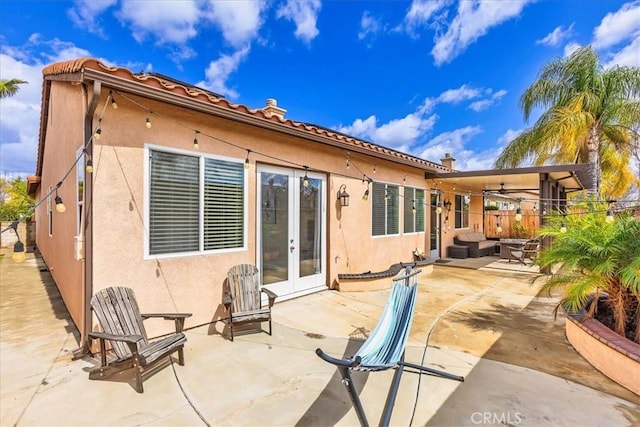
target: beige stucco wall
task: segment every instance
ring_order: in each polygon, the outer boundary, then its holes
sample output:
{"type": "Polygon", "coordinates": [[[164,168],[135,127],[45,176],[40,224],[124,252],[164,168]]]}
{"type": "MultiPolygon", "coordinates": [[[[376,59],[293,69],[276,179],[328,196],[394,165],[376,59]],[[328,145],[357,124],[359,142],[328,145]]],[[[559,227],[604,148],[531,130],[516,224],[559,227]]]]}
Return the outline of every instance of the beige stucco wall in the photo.
{"type": "Polygon", "coordinates": [[[41,183],[35,201],[43,201],[35,210],[36,224],[36,244],[44,259],[53,279],[58,285],[61,294],[72,318],[79,328],[82,322],[83,262],[74,258],[74,237],[77,233],[78,212],[77,207],[77,188],[76,171],[73,165],[77,150],[83,146],[83,122],[86,100],[81,86],[58,82],[52,82],[50,97],[50,104],[48,120],[41,183]],[[47,194],[50,187],[55,187],[69,170],[72,170],[58,190],[58,194],[65,204],[66,210],[63,214],[56,211],[54,202],[55,192],[50,196],[53,211],[53,236],[49,235],[47,208],[47,201],[43,199],[47,194]]]}
{"type": "MultiPolygon", "coordinates": [[[[221,306],[222,288],[228,268],[239,263],[256,263],[256,168],[264,164],[302,169],[302,165],[326,176],[327,205],[326,286],[333,287],[339,273],[357,273],[386,270],[391,264],[413,261],[412,251],[417,247],[429,251],[429,208],[425,208],[427,232],[371,237],[371,199],[364,201],[362,196],[367,187],[363,174],[376,181],[400,186],[407,186],[425,189],[428,202],[432,182],[425,181],[423,170],[278,133],[128,95],[117,97],[118,109],[107,106],[108,89],[104,89],[94,119],[94,128],[101,116],[101,137],[93,143],[94,173],[86,177],[93,180],[93,258],[92,262],[93,292],[109,286],[127,286],[134,289],[143,312],[189,312],[194,314],[187,321],[187,327],[208,323],[226,316],[221,306]],[[223,253],[144,259],[145,217],[145,143],[196,153],[209,153],[244,161],[249,148],[247,249],[223,253]],[[350,206],[341,208],[335,195],[343,183],[350,196],[350,206]],[[199,129],[199,150],[193,149],[194,129],[199,129]],[[148,115],[153,126],[148,130],[144,122],[148,115]]],[[[65,183],[60,190],[68,209],[64,215],[54,213],[54,240],[47,235],[46,203],[38,208],[38,235],[39,245],[77,325],[81,323],[82,263],[73,259],[73,240],[76,224],[75,209],[70,203],[75,197],[75,178],[65,183]]],[[[82,145],[85,100],[80,86],[73,86],[69,83],[53,83],[51,100],[55,103],[50,110],[41,193],[56,182],[75,157],[76,149],[82,145]]],[[[168,332],[173,325],[159,322],[148,324],[150,336],[168,332]]],[[[443,237],[441,252],[444,256],[454,234],[452,209],[450,216],[451,228],[443,237]]],[[[480,199],[473,199],[471,212],[482,212],[480,199]]],[[[483,222],[472,215],[470,219],[471,228],[483,222]]],[[[210,328],[220,331],[223,325],[215,325],[210,328]]]]}
{"type": "Polygon", "coordinates": [[[466,191],[461,191],[451,185],[438,183],[435,187],[442,192],[441,199],[443,202],[448,199],[452,203],[450,212],[448,216],[448,226],[446,220],[446,212],[443,212],[440,219],[441,223],[441,234],[440,257],[447,257],[447,247],[453,244],[454,237],[459,233],[463,232],[474,231],[483,232],[484,228],[483,219],[483,198],[472,193],[471,194],[469,211],[469,222],[468,227],[460,228],[455,228],[455,194],[459,195],[470,194],[466,191]]]}
{"type": "Polygon", "coordinates": [[[366,188],[361,173],[365,173],[378,181],[402,186],[406,177],[406,185],[425,189],[423,171],[350,153],[350,168],[346,167],[346,152],[338,149],[175,108],[167,109],[163,105],[140,99],[136,100],[155,112],[151,115],[152,127],[148,130],[143,123],[148,113],[119,97],[117,110],[107,109],[102,119],[102,135],[94,148],[94,257],[93,261],[94,291],[112,285],[132,286],[135,290],[143,311],[177,311],[194,313],[186,325],[191,326],[219,319],[224,313],[220,305],[223,284],[228,268],[240,262],[256,263],[256,164],[270,164],[291,167],[291,162],[327,175],[327,286],[331,286],[338,274],[385,270],[393,263],[412,260],[411,251],[416,247],[425,247],[425,233],[373,238],[371,234],[371,198],[364,202],[362,195],[366,188]],[[144,143],[193,151],[194,127],[200,131],[198,152],[227,156],[244,161],[247,149],[252,150],[248,175],[248,246],[246,250],[218,254],[145,260],[143,243],[145,230],[144,194],[144,143]],[[343,183],[350,194],[350,207],[339,208],[336,193],[343,183]],[[259,152],[273,154],[277,159],[260,156],[259,152]],[[242,148],[233,147],[220,141],[230,142],[242,148]],[[215,136],[218,140],[213,140],[205,135],[215,136]]]}

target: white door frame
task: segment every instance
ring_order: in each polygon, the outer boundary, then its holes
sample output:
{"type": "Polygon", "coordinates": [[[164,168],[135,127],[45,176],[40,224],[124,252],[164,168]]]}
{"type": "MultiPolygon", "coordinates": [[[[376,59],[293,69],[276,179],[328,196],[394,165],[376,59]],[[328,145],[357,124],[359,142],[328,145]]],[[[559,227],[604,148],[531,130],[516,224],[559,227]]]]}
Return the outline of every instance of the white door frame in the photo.
{"type": "Polygon", "coordinates": [[[279,256],[283,257],[286,251],[286,259],[280,258],[281,262],[286,263],[286,269],[287,279],[263,285],[273,291],[279,296],[279,301],[326,289],[326,279],[327,271],[326,258],[327,247],[326,228],[327,180],[326,175],[302,170],[265,165],[258,165],[256,184],[256,255],[257,265],[262,275],[265,271],[263,252],[264,245],[263,238],[263,215],[269,215],[268,208],[276,208],[273,201],[263,200],[262,181],[270,174],[278,174],[280,178],[287,177],[287,202],[288,212],[286,216],[289,224],[282,224],[281,232],[286,232],[286,248],[282,238],[279,244],[279,256]],[[305,226],[301,222],[301,194],[303,178],[305,173],[314,188],[319,187],[317,193],[317,200],[321,206],[316,206],[317,210],[313,224],[320,223],[320,228],[307,231],[313,234],[312,238],[319,238],[320,247],[319,252],[319,271],[301,276],[301,257],[303,249],[300,245],[303,241],[301,234],[305,226]]]}
{"type": "Polygon", "coordinates": [[[429,244],[429,253],[431,258],[440,259],[441,235],[442,228],[441,225],[441,214],[436,213],[436,208],[439,202],[442,202],[441,197],[441,193],[438,191],[432,191],[429,196],[430,216],[429,231],[430,235],[429,244]],[[432,247],[432,243],[434,238],[435,235],[435,248],[432,247]],[[436,196],[435,200],[436,204],[434,207],[433,202],[433,196],[436,196]]]}

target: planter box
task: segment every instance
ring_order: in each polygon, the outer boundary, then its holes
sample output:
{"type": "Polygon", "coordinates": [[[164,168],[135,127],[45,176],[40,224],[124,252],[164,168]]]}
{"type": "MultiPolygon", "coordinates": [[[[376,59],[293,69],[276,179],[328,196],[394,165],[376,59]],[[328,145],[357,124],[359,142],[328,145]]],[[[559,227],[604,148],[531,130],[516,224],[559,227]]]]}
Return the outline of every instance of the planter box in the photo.
{"type": "Polygon", "coordinates": [[[580,355],[584,357],[587,361],[602,373],[614,381],[640,396],[640,345],[620,336],[593,318],[582,321],[576,315],[567,315],[565,326],[567,339],[580,355]]]}

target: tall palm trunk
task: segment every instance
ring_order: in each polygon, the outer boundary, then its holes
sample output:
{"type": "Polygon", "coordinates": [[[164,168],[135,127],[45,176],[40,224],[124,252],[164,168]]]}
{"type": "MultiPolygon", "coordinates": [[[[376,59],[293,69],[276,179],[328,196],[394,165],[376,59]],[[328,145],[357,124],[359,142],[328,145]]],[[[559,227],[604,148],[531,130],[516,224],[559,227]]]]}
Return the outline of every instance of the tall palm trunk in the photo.
{"type": "Polygon", "coordinates": [[[589,190],[589,194],[597,196],[600,194],[601,172],[599,157],[599,152],[600,142],[596,127],[594,125],[589,132],[589,139],[587,143],[587,152],[588,156],[589,172],[591,180],[591,184],[589,190]]]}

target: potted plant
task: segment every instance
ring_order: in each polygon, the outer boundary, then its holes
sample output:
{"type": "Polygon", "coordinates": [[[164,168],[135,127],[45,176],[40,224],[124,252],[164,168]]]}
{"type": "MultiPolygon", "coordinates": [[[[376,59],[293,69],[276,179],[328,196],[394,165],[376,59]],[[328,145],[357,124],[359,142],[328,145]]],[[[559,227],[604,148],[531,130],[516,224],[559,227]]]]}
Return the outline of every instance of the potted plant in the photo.
{"type": "Polygon", "coordinates": [[[550,247],[543,249],[535,261],[542,268],[560,268],[542,287],[549,293],[554,290],[562,290],[562,296],[559,303],[569,314],[584,311],[584,318],[594,318],[602,323],[623,337],[640,344],[640,219],[632,216],[628,213],[620,213],[611,221],[607,207],[601,203],[590,202],[561,216],[551,218],[548,225],[544,226],[539,233],[540,237],[551,239],[550,247]]]}

